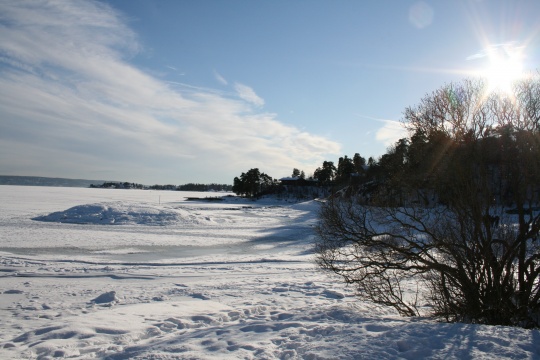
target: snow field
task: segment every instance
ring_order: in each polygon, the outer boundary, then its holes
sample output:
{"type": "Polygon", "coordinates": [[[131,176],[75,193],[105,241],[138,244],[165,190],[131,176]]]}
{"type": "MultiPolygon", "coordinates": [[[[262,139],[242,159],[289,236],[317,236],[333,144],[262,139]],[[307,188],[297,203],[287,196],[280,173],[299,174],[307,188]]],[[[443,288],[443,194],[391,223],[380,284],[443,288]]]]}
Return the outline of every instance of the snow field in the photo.
{"type": "Polygon", "coordinates": [[[540,358],[540,331],[465,324],[440,324],[427,319],[400,318],[393,310],[354,300],[354,290],[315,268],[311,251],[318,204],[314,202],[294,204],[269,200],[253,203],[232,198],[220,203],[186,202],[183,197],[204,197],[208,194],[119,190],[57,188],[0,187],[0,359],[32,358],[41,359],[69,358],[80,359],[415,359],[422,358],[445,359],[540,358]]]}

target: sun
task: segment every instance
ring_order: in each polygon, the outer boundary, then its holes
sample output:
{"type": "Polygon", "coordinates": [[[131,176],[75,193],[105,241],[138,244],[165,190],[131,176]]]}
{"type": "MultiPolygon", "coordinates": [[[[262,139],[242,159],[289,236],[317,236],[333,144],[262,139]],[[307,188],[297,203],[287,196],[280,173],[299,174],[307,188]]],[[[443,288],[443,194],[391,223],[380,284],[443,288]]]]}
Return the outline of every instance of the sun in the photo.
{"type": "Polygon", "coordinates": [[[511,94],[515,83],[517,81],[524,76],[522,58],[522,53],[515,48],[507,47],[498,47],[490,50],[488,54],[489,65],[483,73],[483,77],[485,77],[487,81],[489,91],[505,95],[511,94]]]}

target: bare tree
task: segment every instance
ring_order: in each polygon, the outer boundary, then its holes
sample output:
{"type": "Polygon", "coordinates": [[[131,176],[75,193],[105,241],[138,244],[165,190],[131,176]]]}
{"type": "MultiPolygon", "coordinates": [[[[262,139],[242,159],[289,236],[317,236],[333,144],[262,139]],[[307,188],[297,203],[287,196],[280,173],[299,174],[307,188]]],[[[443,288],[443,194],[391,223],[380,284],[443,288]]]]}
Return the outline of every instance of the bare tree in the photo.
{"type": "MultiPolygon", "coordinates": [[[[423,99],[419,107],[406,110],[405,116],[410,130],[417,135],[414,151],[423,155],[421,140],[435,156],[425,158],[431,162],[420,167],[417,162],[404,163],[410,168],[396,172],[392,185],[397,186],[401,177],[405,195],[403,205],[396,203],[387,192],[373,196],[369,205],[354,197],[329,200],[321,209],[318,228],[317,261],[320,266],[339,275],[347,282],[357,286],[359,298],[394,307],[401,315],[412,316],[422,313],[419,304],[430,303],[430,315],[444,320],[532,327],[540,327],[540,214],[538,210],[540,175],[540,147],[538,78],[533,78],[517,85],[515,96],[505,98],[483,92],[485,88],[481,82],[467,81],[444,88],[423,99]],[[419,198],[416,193],[431,193],[437,200],[435,205],[427,208],[425,203],[413,201],[419,198]],[[412,170],[423,172],[416,175],[414,183],[408,180],[412,170]],[[424,286],[410,288],[415,281],[421,282],[424,286]],[[441,133],[445,141],[434,143],[441,133]]],[[[413,153],[404,158],[413,159],[413,153]]]]}

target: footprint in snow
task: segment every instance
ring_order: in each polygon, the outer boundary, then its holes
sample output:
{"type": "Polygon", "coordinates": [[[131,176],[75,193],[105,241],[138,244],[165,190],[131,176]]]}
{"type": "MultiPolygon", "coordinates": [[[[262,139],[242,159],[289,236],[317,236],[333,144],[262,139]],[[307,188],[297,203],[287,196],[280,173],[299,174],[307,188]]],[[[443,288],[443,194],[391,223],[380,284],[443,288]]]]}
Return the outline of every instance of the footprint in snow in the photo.
{"type": "Polygon", "coordinates": [[[4,294],[23,294],[23,291],[21,290],[11,289],[13,290],[7,290],[2,293],[4,294]]]}

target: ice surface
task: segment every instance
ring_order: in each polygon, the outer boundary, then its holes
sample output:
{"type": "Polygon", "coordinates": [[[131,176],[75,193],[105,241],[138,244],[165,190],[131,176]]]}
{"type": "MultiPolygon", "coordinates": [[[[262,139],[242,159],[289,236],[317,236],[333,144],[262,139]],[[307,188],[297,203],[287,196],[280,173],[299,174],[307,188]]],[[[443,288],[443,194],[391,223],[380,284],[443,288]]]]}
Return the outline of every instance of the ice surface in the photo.
{"type": "Polygon", "coordinates": [[[464,324],[441,324],[425,319],[400,318],[390,309],[356,301],[352,289],[316,269],[312,256],[313,232],[318,206],[317,202],[291,203],[268,199],[258,202],[229,198],[221,202],[186,202],[185,197],[206,197],[205,193],[165,192],[150,191],[0,186],[0,358],[153,359],[386,359],[540,358],[540,331],[464,324]]]}

